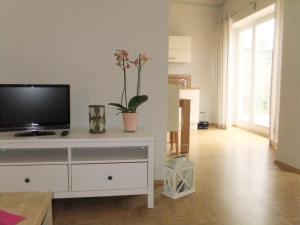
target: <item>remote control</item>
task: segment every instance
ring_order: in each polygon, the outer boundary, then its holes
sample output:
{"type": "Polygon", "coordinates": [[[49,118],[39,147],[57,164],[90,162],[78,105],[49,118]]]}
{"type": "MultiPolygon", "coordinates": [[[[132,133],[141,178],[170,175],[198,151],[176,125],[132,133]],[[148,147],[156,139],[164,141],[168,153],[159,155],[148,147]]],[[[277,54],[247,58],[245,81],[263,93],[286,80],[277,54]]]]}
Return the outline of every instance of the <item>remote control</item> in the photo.
{"type": "Polygon", "coordinates": [[[67,130],[65,130],[61,132],[61,136],[63,137],[68,135],[69,133],[69,131],[67,130]]]}

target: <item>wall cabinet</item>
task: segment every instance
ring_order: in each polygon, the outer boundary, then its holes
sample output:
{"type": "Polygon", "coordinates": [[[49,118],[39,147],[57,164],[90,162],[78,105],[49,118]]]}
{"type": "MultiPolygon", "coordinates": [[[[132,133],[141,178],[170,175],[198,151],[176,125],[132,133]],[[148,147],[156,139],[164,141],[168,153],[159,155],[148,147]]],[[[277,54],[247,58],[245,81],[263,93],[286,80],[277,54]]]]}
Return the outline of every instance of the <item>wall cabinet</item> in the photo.
{"type": "Polygon", "coordinates": [[[193,130],[197,129],[197,123],[199,122],[200,108],[200,90],[195,88],[196,89],[180,89],[180,99],[190,99],[190,129],[194,129],[193,130]]]}
{"type": "Polygon", "coordinates": [[[108,132],[104,134],[92,135],[87,132],[71,131],[67,137],[62,137],[59,135],[28,138],[15,138],[12,132],[8,132],[0,134],[0,192],[52,191],[55,198],[64,198],[106,196],[127,195],[132,195],[143,194],[148,195],[148,208],[154,208],[154,138],[142,132],[129,133],[121,132],[108,132]]]}
{"type": "Polygon", "coordinates": [[[190,63],[191,61],[191,37],[185,36],[169,36],[169,47],[168,62],[175,63],[190,63]]]}

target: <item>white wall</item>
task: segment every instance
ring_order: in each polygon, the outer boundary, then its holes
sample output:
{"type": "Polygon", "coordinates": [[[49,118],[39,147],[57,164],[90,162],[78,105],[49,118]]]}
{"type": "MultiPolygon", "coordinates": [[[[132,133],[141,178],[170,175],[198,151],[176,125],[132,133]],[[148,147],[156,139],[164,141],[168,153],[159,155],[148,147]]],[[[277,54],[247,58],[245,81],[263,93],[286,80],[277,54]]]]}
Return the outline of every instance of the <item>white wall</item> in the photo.
{"type": "Polygon", "coordinates": [[[300,91],[299,87],[300,83],[300,68],[299,64],[300,60],[300,49],[299,45],[300,35],[300,19],[299,15],[300,9],[300,0],[284,0],[284,12],[283,35],[282,65],[281,93],[279,125],[279,138],[277,160],[278,160],[296,168],[300,169],[300,152],[299,148],[300,144],[299,134],[300,120],[299,116],[300,114],[300,91]]]}
{"type": "Polygon", "coordinates": [[[209,118],[210,122],[215,123],[217,116],[217,58],[216,54],[217,38],[217,28],[218,18],[221,11],[219,7],[198,4],[178,3],[172,2],[169,7],[169,35],[180,35],[191,36],[192,40],[192,64],[187,64],[169,63],[169,74],[192,74],[192,87],[200,87],[200,111],[206,112],[209,118]]]}
{"type": "MultiPolygon", "coordinates": [[[[134,55],[144,52],[153,58],[149,64],[145,65],[142,76],[142,92],[149,95],[150,100],[139,109],[140,115],[140,129],[148,129],[156,136],[156,179],[162,178],[162,162],[164,158],[166,145],[167,97],[167,15],[168,5],[166,0],[65,0],[28,0],[24,1],[16,0],[0,0],[0,83],[66,83],[71,85],[71,127],[88,129],[88,104],[106,104],[110,102],[118,102],[121,96],[122,86],[122,72],[115,64],[114,54],[115,49],[126,49],[134,55]]],[[[106,110],[108,130],[112,128],[122,129],[121,115],[116,116],[116,111],[108,106],[106,110]]],[[[136,74],[133,69],[128,76],[131,83],[130,95],[134,94],[136,74]]]]}
{"type": "MultiPolygon", "coordinates": [[[[238,20],[250,15],[251,14],[254,12],[253,9],[253,5],[250,5],[251,2],[253,2],[253,0],[226,0],[224,4],[223,5],[223,15],[233,15],[235,20],[238,20]]],[[[274,3],[276,1],[274,0],[256,0],[256,9],[257,11],[262,9],[274,3]]]]}

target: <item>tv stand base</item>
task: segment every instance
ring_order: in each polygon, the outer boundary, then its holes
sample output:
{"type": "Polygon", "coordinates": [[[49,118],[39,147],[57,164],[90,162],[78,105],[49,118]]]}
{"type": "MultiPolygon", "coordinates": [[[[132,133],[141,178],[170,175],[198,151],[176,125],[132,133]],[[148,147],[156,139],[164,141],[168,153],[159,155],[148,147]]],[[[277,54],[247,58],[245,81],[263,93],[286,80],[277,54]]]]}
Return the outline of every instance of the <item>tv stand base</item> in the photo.
{"type": "Polygon", "coordinates": [[[154,164],[155,140],[152,136],[143,131],[138,131],[131,133],[109,130],[104,134],[91,134],[87,131],[71,131],[67,137],[62,137],[57,131],[57,135],[43,137],[25,138],[18,138],[12,137],[11,133],[0,133],[0,193],[5,192],[45,192],[49,191],[54,193],[54,198],[77,198],[109,196],[138,195],[147,195],[148,199],[148,208],[154,208],[154,164]]]}

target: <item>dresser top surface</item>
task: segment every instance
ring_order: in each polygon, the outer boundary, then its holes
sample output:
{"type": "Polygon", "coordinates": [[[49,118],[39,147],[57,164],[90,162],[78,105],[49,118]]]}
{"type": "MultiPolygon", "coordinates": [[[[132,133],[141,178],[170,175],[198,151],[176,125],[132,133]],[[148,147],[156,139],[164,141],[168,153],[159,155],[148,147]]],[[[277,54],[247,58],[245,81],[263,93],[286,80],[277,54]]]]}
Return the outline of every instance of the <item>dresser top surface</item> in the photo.
{"type": "Polygon", "coordinates": [[[0,133],[0,143],[15,142],[13,143],[20,142],[66,142],[89,141],[118,141],[153,141],[154,137],[148,132],[143,130],[134,132],[126,132],[119,130],[109,130],[104,133],[100,134],[91,134],[86,130],[70,130],[69,135],[62,137],[61,135],[61,131],[56,131],[55,135],[40,136],[26,137],[16,137],[13,135],[17,132],[6,132],[0,133]]]}

